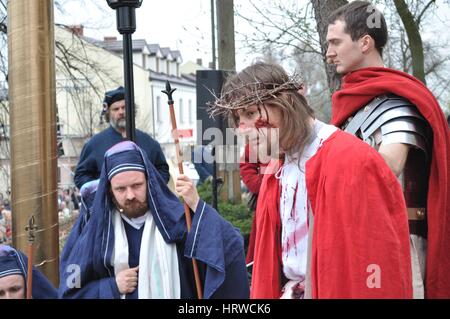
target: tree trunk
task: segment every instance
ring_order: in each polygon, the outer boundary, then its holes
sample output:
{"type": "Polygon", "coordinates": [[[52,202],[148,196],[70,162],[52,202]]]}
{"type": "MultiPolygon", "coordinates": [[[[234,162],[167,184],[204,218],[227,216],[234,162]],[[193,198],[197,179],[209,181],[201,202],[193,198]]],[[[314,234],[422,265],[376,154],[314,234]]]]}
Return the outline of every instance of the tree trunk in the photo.
{"type": "Polygon", "coordinates": [[[393,0],[398,13],[403,23],[408,39],[411,55],[412,61],[413,75],[420,80],[426,85],[425,77],[424,58],[424,52],[423,45],[421,37],[419,30],[419,26],[413,16],[404,0],[393,0]]]}
{"type": "Polygon", "coordinates": [[[332,95],[336,90],[340,88],[341,82],[341,76],[338,74],[336,72],[335,66],[326,63],[326,58],[327,44],[326,39],[328,24],[328,18],[331,13],[338,8],[348,3],[348,0],[312,0],[317,28],[321,45],[321,49],[326,70],[327,77],[329,88],[332,95]]]}
{"type": "Polygon", "coordinates": [[[236,71],[235,54],[234,22],[234,11],[233,0],[216,0],[217,27],[218,33],[217,37],[218,41],[218,65],[219,69],[229,71],[236,71]]]}

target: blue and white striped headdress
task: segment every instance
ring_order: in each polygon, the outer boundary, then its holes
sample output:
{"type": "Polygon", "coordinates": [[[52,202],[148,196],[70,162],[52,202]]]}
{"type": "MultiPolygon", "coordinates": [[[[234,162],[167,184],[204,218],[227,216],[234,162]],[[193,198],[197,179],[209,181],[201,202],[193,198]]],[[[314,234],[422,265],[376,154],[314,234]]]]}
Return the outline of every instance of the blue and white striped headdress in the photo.
{"type": "MultiPolygon", "coordinates": [[[[27,270],[28,258],[20,251],[15,249],[11,246],[0,244],[0,278],[12,275],[23,275],[25,282],[25,290],[27,289],[26,284],[27,286],[28,268],[27,270]]],[[[33,280],[32,295],[33,299],[57,299],[57,291],[44,275],[37,269],[33,265],[33,280]]]]}
{"type": "Polygon", "coordinates": [[[23,272],[24,267],[23,265],[19,265],[19,261],[16,250],[6,245],[0,245],[0,278],[12,275],[24,275],[24,270],[23,272]]]}
{"type": "Polygon", "coordinates": [[[108,161],[105,161],[108,179],[110,181],[116,174],[127,171],[137,171],[146,172],[143,159],[140,150],[136,148],[129,142],[122,142],[117,144],[111,148],[106,152],[105,157],[108,161]]]}
{"type": "MultiPolygon", "coordinates": [[[[76,243],[71,252],[63,261],[66,266],[74,263],[79,264],[81,260],[86,260],[87,256],[93,256],[92,264],[95,270],[110,275],[115,274],[110,262],[112,257],[114,242],[114,236],[112,220],[113,196],[109,190],[110,181],[112,177],[121,172],[128,170],[144,171],[147,181],[147,200],[150,212],[159,231],[167,243],[173,243],[181,240],[185,234],[184,206],[175,195],[167,186],[165,181],[150,161],[146,153],[133,142],[129,141],[123,141],[110,148],[105,154],[101,172],[91,211],[91,216],[88,223],[82,230],[76,243]]],[[[71,273],[62,272],[60,281],[65,282],[71,273]]],[[[81,273],[92,271],[87,266],[81,269],[81,273]]]]}

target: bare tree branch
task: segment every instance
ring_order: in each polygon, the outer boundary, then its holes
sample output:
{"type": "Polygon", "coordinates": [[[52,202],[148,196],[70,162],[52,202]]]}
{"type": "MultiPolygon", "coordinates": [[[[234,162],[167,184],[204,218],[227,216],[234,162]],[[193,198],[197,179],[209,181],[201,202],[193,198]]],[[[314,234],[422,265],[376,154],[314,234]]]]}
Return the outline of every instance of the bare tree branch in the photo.
{"type": "Polygon", "coordinates": [[[419,27],[421,25],[422,19],[425,13],[433,3],[434,5],[436,1],[434,0],[430,0],[424,7],[417,17],[416,19],[416,23],[419,27]]]}
{"type": "Polygon", "coordinates": [[[311,16],[305,8],[301,8],[297,10],[291,10],[286,2],[282,4],[278,4],[275,8],[267,8],[261,9],[262,5],[256,5],[254,1],[248,1],[254,12],[245,11],[245,14],[237,8],[236,12],[236,16],[246,21],[255,31],[250,35],[246,34],[242,34],[245,44],[254,49],[261,49],[268,43],[272,44],[281,49],[290,48],[296,50],[300,50],[305,49],[309,52],[314,52],[320,55],[319,42],[315,35],[314,30],[308,20],[313,21],[311,16]],[[257,18],[252,18],[249,16],[256,16],[257,18]]]}

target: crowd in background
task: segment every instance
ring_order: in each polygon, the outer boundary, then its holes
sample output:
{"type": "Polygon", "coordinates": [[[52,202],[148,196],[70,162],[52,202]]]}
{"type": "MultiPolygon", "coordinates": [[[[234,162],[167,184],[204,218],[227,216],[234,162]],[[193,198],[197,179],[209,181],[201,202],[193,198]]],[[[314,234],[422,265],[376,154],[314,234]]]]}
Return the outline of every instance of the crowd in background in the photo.
{"type": "Polygon", "coordinates": [[[8,190],[5,195],[2,193],[0,193],[0,243],[11,243],[11,218],[10,195],[10,190],[8,190]]]}
{"type": "MultiPolygon", "coordinates": [[[[60,187],[58,191],[57,202],[58,200],[58,215],[60,219],[73,219],[72,217],[77,214],[79,209],[80,197],[79,191],[76,187],[64,188],[60,187]]],[[[0,192],[0,244],[12,244],[12,220],[11,199],[10,197],[11,191],[9,190],[4,194],[0,192]]]]}

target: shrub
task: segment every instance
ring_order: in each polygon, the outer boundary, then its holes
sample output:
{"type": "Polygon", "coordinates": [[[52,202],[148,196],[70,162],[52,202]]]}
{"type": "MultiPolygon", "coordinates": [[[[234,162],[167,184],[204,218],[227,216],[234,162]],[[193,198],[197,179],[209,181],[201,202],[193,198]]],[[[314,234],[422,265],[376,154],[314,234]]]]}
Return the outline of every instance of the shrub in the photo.
{"type": "MultiPolygon", "coordinates": [[[[236,227],[240,229],[242,235],[247,239],[250,233],[251,229],[253,214],[245,203],[241,202],[241,203],[236,204],[226,201],[222,201],[218,195],[218,211],[221,216],[225,219],[231,223],[236,227]]],[[[212,202],[212,184],[209,180],[197,187],[200,198],[209,204],[213,203],[212,202]]]]}

